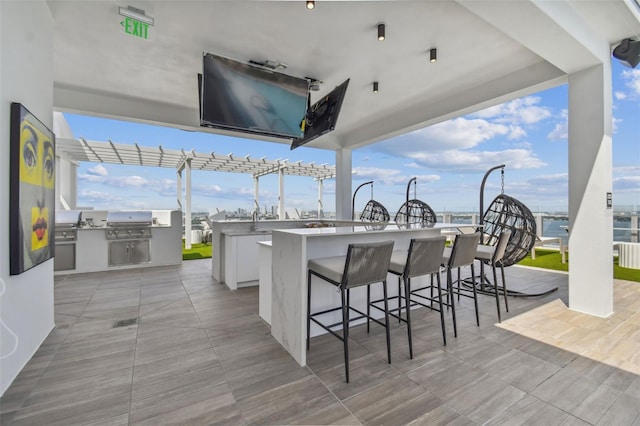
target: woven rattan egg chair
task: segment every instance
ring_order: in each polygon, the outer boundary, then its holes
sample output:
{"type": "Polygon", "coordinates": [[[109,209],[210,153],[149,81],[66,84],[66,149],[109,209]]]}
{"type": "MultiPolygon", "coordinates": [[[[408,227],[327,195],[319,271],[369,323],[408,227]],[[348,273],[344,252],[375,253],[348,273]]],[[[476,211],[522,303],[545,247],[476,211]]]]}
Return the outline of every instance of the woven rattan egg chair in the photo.
{"type": "MultiPolygon", "coordinates": [[[[534,246],[536,239],[536,220],[529,208],[522,202],[504,193],[504,164],[492,168],[486,173],[481,184],[480,197],[480,212],[483,213],[484,186],[489,175],[493,170],[501,169],[501,192],[492,202],[482,215],[480,224],[481,244],[487,246],[493,246],[497,243],[501,234],[508,229],[511,233],[504,255],[499,264],[502,271],[503,283],[504,281],[504,267],[513,265],[524,259],[534,246]]],[[[529,297],[545,295],[558,289],[557,287],[543,292],[531,294],[508,290],[507,294],[516,297],[529,297]]],[[[478,290],[482,292],[494,293],[492,285],[482,273],[482,281],[478,290]],[[486,288],[488,283],[490,289],[486,288]]]]}
{"type": "Polygon", "coordinates": [[[436,214],[430,206],[423,201],[416,199],[416,176],[409,181],[407,187],[406,196],[406,200],[398,210],[394,220],[399,225],[411,226],[414,225],[420,227],[432,225],[437,222],[436,214]],[[410,188],[412,183],[414,183],[414,199],[409,199],[410,188]]]}
{"type": "Polygon", "coordinates": [[[355,217],[355,198],[358,191],[365,185],[371,185],[371,199],[367,202],[360,216],[360,220],[363,222],[382,223],[387,223],[391,219],[388,210],[379,202],[373,199],[373,181],[362,183],[354,192],[352,203],[352,213],[355,217]]]}

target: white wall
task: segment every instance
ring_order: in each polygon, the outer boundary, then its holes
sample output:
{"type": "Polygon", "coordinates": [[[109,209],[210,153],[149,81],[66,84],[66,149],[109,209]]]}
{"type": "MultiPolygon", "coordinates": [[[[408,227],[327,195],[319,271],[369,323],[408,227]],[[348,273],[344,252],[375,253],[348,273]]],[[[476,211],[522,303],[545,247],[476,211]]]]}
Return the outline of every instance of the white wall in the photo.
{"type": "Polygon", "coordinates": [[[54,326],[53,263],[52,259],[18,276],[9,276],[9,209],[18,207],[10,206],[9,193],[9,130],[11,102],[20,102],[45,124],[52,129],[53,81],[53,19],[45,1],[0,1],[0,171],[0,269],[0,278],[5,284],[0,283],[0,293],[4,286],[4,292],[0,297],[1,340],[0,345],[0,395],[4,392],[29,360],[54,326]]]}

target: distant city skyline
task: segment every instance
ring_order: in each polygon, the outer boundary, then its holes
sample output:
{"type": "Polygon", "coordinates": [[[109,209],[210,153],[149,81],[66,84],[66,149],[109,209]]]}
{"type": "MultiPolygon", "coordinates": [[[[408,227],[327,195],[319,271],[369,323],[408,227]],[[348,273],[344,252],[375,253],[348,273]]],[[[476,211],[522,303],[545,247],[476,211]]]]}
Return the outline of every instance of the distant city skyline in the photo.
{"type": "MultiPolygon", "coordinates": [[[[358,149],[353,151],[353,191],[364,181],[374,180],[373,195],[370,188],[363,188],[356,198],[356,210],[361,210],[371,197],[395,213],[405,199],[407,184],[412,177],[418,178],[414,197],[426,202],[436,211],[474,211],[478,209],[480,183],[483,173],[491,167],[502,163],[506,164],[504,191],[525,203],[532,211],[566,211],[568,203],[567,148],[568,86],[562,85],[358,149]]],[[[64,113],[75,136],[93,140],[190,150],[275,159],[335,164],[334,151],[303,147],[290,151],[288,143],[276,143],[198,132],[187,132],[171,128],[64,113]]],[[[176,171],[169,169],[88,163],[80,163],[78,177],[78,205],[100,209],[176,209],[176,171]]],[[[613,173],[614,209],[629,209],[640,205],[640,70],[628,69],[613,60],[613,173]]],[[[194,171],[192,178],[192,210],[197,211],[253,209],[253,181],[251,175],[194,171]]],[[[317,182],[308,177],[286,176],[284,198],[286,207],[317,211],[317,182]]],[[[260,177],[259,206],[278,204],[278,175],[260,177]]],[[[335,211],[335,181],[327,179],[324,183],[323,204],[325,212],[335,211]]],[[[485,194],[485,206],[501,191],[500,173],[494,172],[487,183],[485,194]]]]}

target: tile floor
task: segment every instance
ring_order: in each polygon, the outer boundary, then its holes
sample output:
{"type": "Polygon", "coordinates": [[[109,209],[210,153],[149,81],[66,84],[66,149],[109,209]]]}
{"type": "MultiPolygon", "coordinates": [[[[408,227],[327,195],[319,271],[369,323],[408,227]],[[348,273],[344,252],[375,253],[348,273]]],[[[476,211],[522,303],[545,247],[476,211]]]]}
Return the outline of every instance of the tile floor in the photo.
{"type": "Polygon", "coordinates": [[[560,290],[542,298],[510,298],[510,312],[500,326],[496,326],[495,300],[480,295],[481,327],[476,327],[471,301],[464,300],[458,310],[459,336],[454,340],[449,321],[448,346],[442,346],[438,313],[424,310],[414,311],[414,360],[409,360],[405,327],[394,322],[392,333],[392,365],[387,364],[384,329],[377,327],[368,336],[363,326],[351,331],[351,383],[345,384],[341,342],[329,335],[313,338],[307,367],[299,367],[269,334],[269,328],[259,317],[257,287],[231,292],[210,278],[210,260],[186,262],[181,266],[55,277],[56,328],[0,400],[1,425],[60,425],[217,424],[240,425],[323,424],[373,425],[574,424],[640,425],[640,350],[640,284],[617,281],[615,286],[617,313],[610,319],[597,319],[567,310],[567,275],[516,267],[506,269],[510,288],[533,290],[558,286],[560,290]],[[138,324],[113,328],[114,321],[138,318],[138,324]]]}

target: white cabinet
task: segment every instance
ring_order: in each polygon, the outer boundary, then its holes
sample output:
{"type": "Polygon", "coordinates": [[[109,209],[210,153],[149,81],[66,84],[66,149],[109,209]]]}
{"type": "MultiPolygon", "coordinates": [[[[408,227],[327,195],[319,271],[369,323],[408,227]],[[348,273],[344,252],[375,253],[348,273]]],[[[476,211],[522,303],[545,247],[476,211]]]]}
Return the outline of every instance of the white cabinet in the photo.
{"type": "Polygon", "coordinates": [[[224,283],[232,290],[245,286],[258,285],[259,273],[259,265],[258,246],[257,242],[261,241],[270,240],[270,234],[244,234],[240,235],[225,235],[225,275],[224,283]]]}

